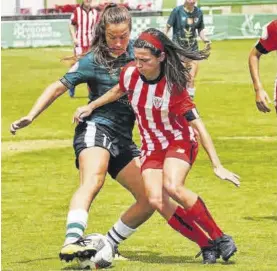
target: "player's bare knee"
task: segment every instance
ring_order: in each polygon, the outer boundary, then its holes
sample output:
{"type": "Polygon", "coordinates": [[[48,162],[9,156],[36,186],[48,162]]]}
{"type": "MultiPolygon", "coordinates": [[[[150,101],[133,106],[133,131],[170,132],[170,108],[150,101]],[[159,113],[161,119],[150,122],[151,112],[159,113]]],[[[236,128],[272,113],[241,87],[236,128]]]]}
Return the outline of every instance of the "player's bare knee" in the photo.
{"type": "Polygon", "coordinates": [[[176,184],[169,182],[165,182],[164,185],[164,187],[166,191],[171,197],[176,198],[180,198],[184,190],[184,187],[181,185],[176,184]]]}
{"type": "Polygon", "coordinates": [[[102,174],[94,174],[91,176],[89,176],[82,178],[80,187],[84,190],[87,190],[88,193],[95,192],[93,193],[98,193],[102,187],[104,183],[105,179],[105,176],[102,174]]]}
{"type": "Polygon", "coordinates": [[[150,196],[148,199],[148,200],[150,207],[158,211],[161,211],[163,206],[163,202],[162,197],[158,196],[150,196]]]}

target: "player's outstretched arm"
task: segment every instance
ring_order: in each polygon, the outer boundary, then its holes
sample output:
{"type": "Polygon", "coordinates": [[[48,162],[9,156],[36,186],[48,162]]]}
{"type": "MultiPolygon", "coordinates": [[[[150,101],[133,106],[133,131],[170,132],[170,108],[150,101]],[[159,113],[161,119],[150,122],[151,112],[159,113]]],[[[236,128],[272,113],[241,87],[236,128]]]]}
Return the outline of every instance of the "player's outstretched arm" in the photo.
{"type": "Polygon", "coordinates": [[[78,107],[74,114],[73,119],[73,123],[77,123],[82,122],[84,118],[89,116],[95,109],[104,105],[115,101],[119,99],[124,93],[120,88],[118,83],[117,85],[112,88],[103,95],[97,99],[91,102],[87,105],[86,106],[78,107]]]}
{"type": "Polygon", "coordinates": [[[263,88],[262,83],[260,79],[259,72],[259,64],[260,58],[262,54],[255,48],[253,48],[250,53],[248,61],[250,73],[256,95],[256,105],[259,111],[266,113],[271,111],[267,103],[271,103],[271,102],[267,93],[263,88]]]}
{"type": "Polygon", "coordinates": [[[31,124],[36,117],[41,113],[54,101],[67,90],[67,86],[66,88],[60,81],[56,81],[47,87],[38,99],[28,114],[20,119],[13,122],[10,126],[10,131],[14,136],[18,129],[21,129],[31,124]]]}
{"type": "Polygon", "coordinates": [[[191,121],[190,122],[190,126],[191,124],[192,128],[196,129],[199,135],[201,143],[203,147],[208,155],[213,166],[214,172],[216,176],[223,180],[225,180],[229,181],[239,188],[240,184],[240,180],[239,182],[240,177],[232,172],[223,167],[218,156],[215,148],[211,138],[202,121],[200,118],[198,118],[191,121]]]}

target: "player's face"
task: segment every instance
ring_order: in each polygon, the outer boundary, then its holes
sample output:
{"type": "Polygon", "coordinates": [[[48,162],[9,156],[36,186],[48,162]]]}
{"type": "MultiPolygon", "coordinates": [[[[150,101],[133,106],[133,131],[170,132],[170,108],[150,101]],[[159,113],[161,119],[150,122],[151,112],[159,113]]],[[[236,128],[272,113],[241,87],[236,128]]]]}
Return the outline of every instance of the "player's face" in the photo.
{"type": "Polygon", "coordinates": [[[135,55],[135,59],[136,65],[139,71],[145,78],[149,80],[153,80],[157,78],[159,76],[161,67],[161,63],[164,59],[164,53],[159,57],[154,56],[149,49],[143,48],[135,48],[134,51],[135,55]]]}
{"type": "Polygon", "coordinates": [[[117,24],[107,24],[106,27],[105,34],[107,45],[108,46],[110,50],[112,55],[117,56],[119,56],[125,52],[126,52],[127,47],[129,42],[130,36],[129,22],[125,20],[125,22],[117,24]]]}
{"type": "Polygon", "coordinates": [[[186,0],[185,3],[186,5],[193,6],[196,4],[196,0],[186,0]]]}

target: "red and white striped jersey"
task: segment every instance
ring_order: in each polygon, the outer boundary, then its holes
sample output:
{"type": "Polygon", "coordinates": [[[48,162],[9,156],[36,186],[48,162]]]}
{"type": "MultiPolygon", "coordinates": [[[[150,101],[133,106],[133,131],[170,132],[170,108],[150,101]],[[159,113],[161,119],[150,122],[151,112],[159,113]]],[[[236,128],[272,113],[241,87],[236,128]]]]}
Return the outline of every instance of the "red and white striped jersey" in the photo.
{"type": "Polygon", "coordinates": [[[196,110],[186,90],[179,94],[175,90],[174,94],[170,94],[165,76],[163,76],[159,82],[148,82],[140,76],[138,69],[135,66],[134,62],[132,62],[121,71],[119,83],[121,90],[127,92],[129,100],[134,110],[138,124],[141,138],[142,145],[141,149],[145,151],[149,151],[166,149],[172,141],[178,140],[195,141],[193,130],[188,123],[183,115],[190,110],[196,110]]]}
{"type": "Polygon", "coordinates": [[[75,9],[71,16],[71,24],[76,26],[76,37],[79,43],[81,48],[83,48],[90,47],[94,36],[94,30],[96,23],[98,19],[98,13],[96,9],[92,9],[92,8],[87,12],[86,10],[82,8],[82,5],[75,9]]]}
{"type": "Polygon", "coordinates": [[[261,37],[259,40],[259,42],[267,52],[271,52],[272,51],[277,50],[277,20],[274,20],[267,25],[266,25],[264,29],[261,37]]]}

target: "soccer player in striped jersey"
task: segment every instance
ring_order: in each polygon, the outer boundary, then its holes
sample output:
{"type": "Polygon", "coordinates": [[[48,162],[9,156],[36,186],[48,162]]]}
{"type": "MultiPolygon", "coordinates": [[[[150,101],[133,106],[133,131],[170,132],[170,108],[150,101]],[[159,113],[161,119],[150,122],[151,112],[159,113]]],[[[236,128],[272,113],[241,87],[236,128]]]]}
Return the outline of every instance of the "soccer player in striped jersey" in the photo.
{"type": "Polygon", "coordinates": [[[166,35],[158,30],[151,28],[141,34],[134,44],[135,61],[130,63],[121,71],[119,84],[101,97],[87,105],[86,111],[77,110],[74,116],[76,122],[82,121],[84,117],[92,111],[109,102],[114,102],[123,95],[127,95],[135,113],[139,128],[141,140],[141,171],[150,204],[155,209],[166,219],[171,227],[178,230],[177,221],[186,227],[186,231],[180,231],[183,235],[196,242],[201,248],[204,263],[215,263],[217,258],[221,256],[225,262],[238,250],[231,236],[225,235],[216,223],[201,198],[195,193],[184,187],[184,182],[196,158],[198,146],[194,131],[196,130],[201,142],[211,161],[214,172],[219,178],[229,181],[236,186],[240,185],[239,176],[231,172],[223,167],[218,157],[212,141],[185,87],[189,76],[189,71],[180,60],[180,56],[184,59],[200,60],[207,58],[208,53],[206,50],[194,52],[183,49],[168,39],[166,35]],[[201,243],[203,231],[207,234],[212,241],[210,245],[201,243]],[[179,207],[169,204],[169,197],[180,205],[179,207]]]}
{"type": "MultiPolygon", "coordinates": [[[[75,9],[71,16],[70,21],[69,28],[74,47],[74,56],[80,56],[84,54],[90,50],[92,42],[94,35],[95,26],[99,15],[97,10],[91,7],[92,0],[83,0],[82,4],[75,9]]],[[[74,97],[75,93],[75,89],[73,86],[69,91],[70,97],[74,97]]]]}
{"type": "MultiPolygon", "coordinates": [[[[271,111],[267,103],[271,101],[267,93],[264,89],[260,78],[259,71],[259,62],[261,56],[270,52],[277,50],[277,20],[273,20],[264,27],[263,32],[261,37],[258,41],[256,45],[251,51],[249,55],[249,68],[251,77],[253,82],[253,86],[255,91],[256,97],[256,105],[259,111],[266,113],[271,111]]],[[[276,112],[277,114],[277,76],[275,80],[274,93],[274,103],[276,112]]]]}

